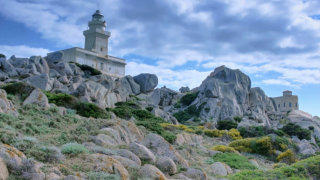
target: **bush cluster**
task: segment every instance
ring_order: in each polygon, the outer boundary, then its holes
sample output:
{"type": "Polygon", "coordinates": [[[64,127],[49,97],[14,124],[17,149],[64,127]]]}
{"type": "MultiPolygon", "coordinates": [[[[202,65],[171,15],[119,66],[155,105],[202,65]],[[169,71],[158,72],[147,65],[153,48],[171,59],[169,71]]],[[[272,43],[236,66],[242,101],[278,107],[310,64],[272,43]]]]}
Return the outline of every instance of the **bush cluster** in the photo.
{"type": "Polygon", "coordinates": [[[219,130],[215,129],[213,130],[205,129],[204,132],[204,134],[210,137],[218,137],[227,136],[231,138],[233,140],[242,139],[242,138],[239,131],[236,129],[230,129],[229,131],[225,130],[219,130]]]}
{"type": "Polygon", "coordinates": [[[235,148],[223,145],[217,145],[213,147],[212,146],[211,150],[219,151],[224,153],[227,152],[232,153],[236,153],[237,151],[235,148]]]}
{"type": "Polygon", "coordinates": [[[6,56],[5,55],[0,53],[0,58],[6,58],[6,56]]]}
{"type": "Polygon", "coordinates": [[[180,123],[184,123],[188,120],[192,118],[198,118],[200,114],[201,110],[201,106],[199,107],[196,106],[196,105],[192,105],[190,106],[186,109],[173,114],[173,115],[180,123]]]}
{"type": "Polygon", "coordinates": [[[276,151],[276,150],[283,151],[284,151],[290,148],[295,148],[295,146],[293,142],[284,137],[274,136],[262,136],[264,137],[253,138],[249,138],[241,139],[233,141],[228,145],[241,152],[255,153],[267,156],[274,156],[276,151]]]}
{"type": "Polygon", "coordinates": [[[296,160],[294,152],[291,150],[289,149],[285,151],[278,155],[277,160],[279,162],[288,163],[286,164],[291,164],[295,162],[296,162],[296,160]]]}
{"type": "Polygon", "coordinates": [[[8,94],[15,95],[19,96],[22,100],[26,99],[31,93],[35,88],[32,86],[26,83],[22,82],[11,82],[1,86],[0,88],[5,90],[8,94]]]}
{"type": "Polygon", "coordinates": [[[311,138],[311,131],[309,129],[305,129],[298,125],[293,123],[290,123],[288,124],[284,126],[283,125],[282,131],[291,136],[296,136],[300,139],[302,140],[303,139],[310,140],[311,138]]]}
{"type": "Polygon", "coordinates": [[[238,124],[238,123],[232,120],[227,119],[225,120],[221,120],[217,122],[217,129],[222,130],[229,130],[233,128],[237,128],[238,124]]]}
{"type": "Polygon", "coordinates": [[[84,146],[80,144],[76,143],[68,143],[64,145],[63,144],[61,152],[64,154],[65,154],[69,155],[74,156],[84,153],[89,153],[88,149],[84,146]]]}
{"type": "Polygon", "coordinates": [[[92,103],[85,102],[81,102],[75,97],[71,95],[63,93],[55,93],[45,92],[46,96],[48,97],[49,103],[53,103],[57,105],[58,106],[62,106],[68,108],[75,109],[77,113],[78,114],[85,117],[102,118],[109,118],[109,115],[106,110],[103,109],[92,103]]]}
{"type": "Polygon", "coordinates": [[[319,172],[320,166],[320,155],[317,155],[297,162],[289,166],[281,166],[278,168],[266,171],[260,170],[247,170],[239,172],[228,177],[232,180],[237,180],[258,179],[311,179],[319,179],[320,177],[320,170],[319,172]]]}
{"type": "Polygon", "coordinates": [[[250,163],[248,159],[244,156],[240,155],[236,153],[228,152],[224,153],[218,153],[216,154],[212,157],[214,161],[219,162],[223,162],[228,165],[232,168],[243,170],[246,169],[252,170],[257,168],[256,167],[250,163]]]}
{"type": "Polygon", "coordinates": [[[180,99],[180,103],[183,105],[188,106],[197,98],[199,92],[194,92],[192,93],[188,93],[185,95],[180,99]]]}
{"type": "Polygon", "coordinates": [[[275,134],[279,136],[283,136],[286,134],[281,130],[279,130],[271,129],[265,126],[249,126],[247,127],[242,127],[238,128],[239,132],[240,132],[241,136],[246,138],[249,137],[258,137],[265,136],[269,134],[275,134]]]}
{"type": "Polygon", "coordinates": [[[116,106],[115,108],[111,109],[118,117],[125,119],[129,119],[133,116],[136,120],[136,125],[140,125],[143,126],[150,131],[156,133],[160,135],[170,143],[173,143],[176,139],[176,135],[164,129],[161,125],[161,123],[165,123],[165,122],[162,118],[154,116],[150,111],[143,109],[141,109],[139,105],[138,105],[132,101],[129,101],[125,102],[119,102],[115,104],[116,106]]]}
{"type": "Polygon", "coordinates": [[[101,72],[101,71],[98,70],[90,66],[83,64],[75,63],[82,71],[87,72],[92,76],[99,75],[103,74],[101,72]]]}
{"type": "Polygon", "coordinates": [[[61,152],[57,147],[51,146],[52,147],[44,146],[36,146],[32,148],[31,148],[26,151],[26,155],[34,157],[38,160],[42,162],[50,162],[48,163],[58,162],[64,158],[64,157],[61,152]]]}

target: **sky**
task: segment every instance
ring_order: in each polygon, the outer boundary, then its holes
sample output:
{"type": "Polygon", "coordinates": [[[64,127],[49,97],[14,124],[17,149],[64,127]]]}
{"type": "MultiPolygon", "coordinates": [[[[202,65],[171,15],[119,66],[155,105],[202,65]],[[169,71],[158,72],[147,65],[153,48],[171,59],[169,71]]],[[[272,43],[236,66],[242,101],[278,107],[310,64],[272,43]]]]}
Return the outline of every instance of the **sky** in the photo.
{"type": "Polygon", "coordinates": [[[9,57],[14,54],[18,57],[28,57],[34,55],[44,55],[48,52],[74,47],[84,47],[83,31],[87,29],[87,24],[96,9],[100,9],[104,15],[107,23],[107,30],[111,32],[111,37],[109,41],[109,55],[125,58],[127,62],[126,74],[133,76],[142,73],[155,73],[159,79],[159,87],[164,86],[177,90],[182,86],[197,87],[218,66],[225,65],[230,68],[239,69],[251,77],[253,87],[260,86],[269,97],[281,96],[284,90],[292,90],[294,94],[299,96],[300,109],[320,117],[320,0],[174,0],[39,0],[0,0],[0,52],[9,57]]]}

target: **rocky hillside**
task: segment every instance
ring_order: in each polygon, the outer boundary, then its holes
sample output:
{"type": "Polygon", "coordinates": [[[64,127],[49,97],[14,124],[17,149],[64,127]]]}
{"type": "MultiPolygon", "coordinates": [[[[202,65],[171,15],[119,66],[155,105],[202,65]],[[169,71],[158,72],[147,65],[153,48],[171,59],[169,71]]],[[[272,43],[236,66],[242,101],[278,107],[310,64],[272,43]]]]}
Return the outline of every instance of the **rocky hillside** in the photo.
{"type": "Polygon", "coordinates": [[[320,137],[320,119],[300,111],[278,113],[273,101],[259,88],[252,88],[250,78],[239,70],[234,70],[223,66],[215,69],[198,87],[191,90],[184,88],[179,92],[164,87],[155,89],[158,83],[157,77],[152,74],[141,74],[134,77],[128,76],[117,78],[108,76],[91,67],[74,63],[67,63],[61,58],[63,54],[59,52],[46,57],[15,58],[0,58],[0,179],[33,179],[37,180],[76,179],[213,179],[221,178],[232,179],[270,179],[307,178],[320,179],[320,157],[319,153],[320,137]]]}

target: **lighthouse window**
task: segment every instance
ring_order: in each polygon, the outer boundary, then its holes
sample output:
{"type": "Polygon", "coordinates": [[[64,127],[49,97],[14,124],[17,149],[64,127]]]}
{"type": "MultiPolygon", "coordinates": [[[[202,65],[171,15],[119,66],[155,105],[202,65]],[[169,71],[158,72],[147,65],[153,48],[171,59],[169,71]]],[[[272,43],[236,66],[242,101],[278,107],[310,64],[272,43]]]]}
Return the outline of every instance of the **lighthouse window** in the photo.
{"type": "Polygon", "coordinates": [[[280,108],[280,104],[278,104],[279,109],[280,108]]]}
{"type": "Polygon", "coordinates": [[[292,107],[292,105],[290,101],[289,103],[289,107],[292,107]]]}
{"type": "Polygon", "coordinates": [[[286,107],[285,102],[283,106],[284,107],[286,107]]]}

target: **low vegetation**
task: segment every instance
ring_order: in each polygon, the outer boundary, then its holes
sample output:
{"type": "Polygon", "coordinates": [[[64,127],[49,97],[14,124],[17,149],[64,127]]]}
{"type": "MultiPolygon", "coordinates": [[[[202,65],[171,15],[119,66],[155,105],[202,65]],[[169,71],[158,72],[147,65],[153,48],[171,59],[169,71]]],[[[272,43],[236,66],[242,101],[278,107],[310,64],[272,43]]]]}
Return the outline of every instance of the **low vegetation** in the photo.
{"type": "Polygon", "coordinates": [[[224,153],[218,153],[212,157],[214,161],[219,162],[223,162],[228,165],[232,168],[238,169],[241,170],[251,170],[256,169],[256,167],[250,163],[248,159],[244,156],[240,155],[236,153],[230,152],[226,152],[224,153]]]}
{"type": "Polygon", "coordinates": [[[191,120],[189,119],[194,118],[194,120],[192,121],[196,122],[196,120],[199,116],[201,111],[201,107],[197,107],[196,105],[192,105],[190,106],[184,110],[173,114],[174,117],[181,123],[186,123],[186,121],[191,120]]]}
{"type": "Polygon", "coordinates": [[[225,120],[221,120],[217,122],[217,129],[222,130],[229,130],[233,128],[237,128],[238,124],[238,123],[233,120],[228,120],[229,119],[225,120]]]}
{"type": "Polygon", "coordinates": [[[281,151],[285,151],[289,149],[289,148],[293,149],[295,148],[295,144],[288,139],[284,137],[275,136],[275,137],[268,136],[264,136],[264,137],[255,138],[251,138],[241,139],[233,141],[228,145],[233,148],[240,152],[254,153],[263,155],[267,156],[271,158],[275,156],[275,154],[276,150],[281,151]]]}
{"type": "Polygon", "coordinates": [[[199,92],[191,92],[189,93],[188,93],[185,95],[180,99],[180,103],[183,105],[188,106],[197,98],[199,92]]]}
{"type": "Polygon", "coordinates": [[[266,171],[260,170],[245,170],[229,176],[230,179],[235,180],[259,179],[320,179],[320,170],[319,172],[320,166],[320,155],[317,155],[297,162],[289,166],[281,166],[277,168],[270,170],[266,171]]]}
{"type": "Polygon", "coordinates": [[[291,136],[296,136],[300,139],[304,139],[309,140],[311,139],[311,131],[309,129],[305,129],[298,125],[293,123],[290,123],[286,125],[282,128],[282,131],[291,136]]]}
{"type": "Polygon", "coordinates": [[[55,93],[45,92],[46,96],[48,97],[49,103],[52,103],[58,105],[56,106],[60,106],[73,109],[76,110],[76,113],[84,117],[103,118],[109,118],[109,115],[106,110],[103,109],[92,103],[84,102],[79,101],[77,98],[71,95],[63,93],[55,93]]]}
{"type": "Polygon", "coordinates": [[[71,156],[75,156],[83,153],[87,153],[89,152],[83,145],[76,143],[69,143],[64,145],[63,144],[61,152],[64,154],[71,155],[71,156]]]}
{"type": "Polygon", "coordinates": [[[242,137],[246,138],[249,137],[260,137],[265,136],[269,134],[275,134],[279,136],[283,136],[286,134],[281,130],[271,129],[265,126],[249,126],[247,127],[242,127],[238,128],[239,131],[242,137]]]}
{"type": "Polygon", "coordinates": [[[135,121],[136,125],[139,125],[144,126],[146,129],[152,132],[156,133],[160,135],[170,143],[172,143],[176,140],[176,135],[173,133],[164,129],[161,125],[161,123],[165,123],[165,122],[162,118],[154,116],[150,111],[143,109],[136,104],[136,103],[132,101],[128,101],[126,102],[120,102],[115,104],[116,106],[115,108],[111,109],[118,117],[125,119],[129,119],[133,117],[137,120],[135,121]]]}
{"type": "Polygon", "coordinates": [[[34,87],[23,82],[12,82],[4,85],[0,86],[0,88],[5,90],[9,95],[15,95],[19,96],[22,100],[26,99],[29,95],[35,88],[34,87]]]}

